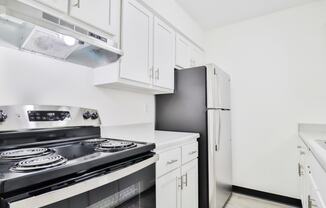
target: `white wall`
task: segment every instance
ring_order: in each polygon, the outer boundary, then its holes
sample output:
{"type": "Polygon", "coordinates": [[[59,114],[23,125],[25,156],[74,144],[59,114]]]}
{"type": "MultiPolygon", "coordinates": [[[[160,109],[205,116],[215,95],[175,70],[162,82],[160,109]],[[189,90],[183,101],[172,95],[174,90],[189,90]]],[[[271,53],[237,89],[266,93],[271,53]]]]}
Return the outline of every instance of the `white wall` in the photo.
{"type": "Polygon", "coordinates": [[[200,25],[195,21],[191,18],[189,14],[185,12],[185,10],[174,0],[141,0],[145,3],[172,24],[180,31],[194,42],[201,47],[203,47],[204,43],[204,31],[200,25]]]}
{"type": "Polygon", "coordinates": [[[251,188],[292,197],[298,197],[296,152],[297,124],[301,122],[322,123],[326,121],[326,1],[321,1],[314,3],[286,10],[276,13],[242,22],[208,32],[207,39],[207,52],[208,60],[219,65],[232,76],[233,141],[234,155],[234,184],[240,186],[251,188]]]}
{"type": "Polygon", "coordinates": [[[23,52],[17,50],[0,47],[0,105],[25,104],[62,105],[75,106],[81,106],[98,109],[100,113],[103,125],[115,126],[118,125],[125,125],[154,122],[154,97],[150,95],[143,95],[129,92],[98,88],[93,86],[93,69],[60,61],[39,55],[23,52]]]}

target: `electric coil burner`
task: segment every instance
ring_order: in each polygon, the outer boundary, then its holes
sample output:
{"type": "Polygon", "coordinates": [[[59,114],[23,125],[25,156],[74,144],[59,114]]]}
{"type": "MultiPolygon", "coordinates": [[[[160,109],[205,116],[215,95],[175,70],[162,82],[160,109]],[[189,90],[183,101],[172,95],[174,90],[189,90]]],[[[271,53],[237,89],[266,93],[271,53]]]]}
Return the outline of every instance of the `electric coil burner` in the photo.
{"type": "Polygon", "coordinates": [[[71,208],[75,207],[82,208],[99,207],[122,208],[142,208],[146,207],[155,208],[155,162],[159,159],[153,151],[156,144],[107,138],[101,138],[100,120],[98,112],[92,109],[58,106],[44,106],[27,105],[23,106],[0,106],[0,208],[71,208]]]}
{"type": "Polygon", "coordinates": [[[82,143],[91,144],[97,144],[107,141],[107,139],[101,138],[95,138],[93,139],[89,139],[82,141],[82,143]]]}
{"type": "Polygon", "coordinates": [[[0,153],[0,159],[14,160],[18,160],[23,159],[34,157],[46,155],[51,153],[53,152],[49,149],[45,148],[28,148],[24,149],[19,149],[11,150],[0,153]]]}
{"type": "Polygon", "coordinates": [[[56,166],[62,165],[67,162],[67,159],[63,157],[60,155],[54,154],[50,154],[52,155],[48,155],[40,157],[31,158],[21,161],[11,168],[11,170],[16,171],[33,171],[38,170],[55,167],[56,166]]]}
{"type": "Polygon", "coordinates": [[[132,148],[138,146],[135,143],[126,141],[116,141],[112,140],[114,141],[107,141],[100,144],[96,150],[98,151],[109,152],[117,152],[132,148]]]}

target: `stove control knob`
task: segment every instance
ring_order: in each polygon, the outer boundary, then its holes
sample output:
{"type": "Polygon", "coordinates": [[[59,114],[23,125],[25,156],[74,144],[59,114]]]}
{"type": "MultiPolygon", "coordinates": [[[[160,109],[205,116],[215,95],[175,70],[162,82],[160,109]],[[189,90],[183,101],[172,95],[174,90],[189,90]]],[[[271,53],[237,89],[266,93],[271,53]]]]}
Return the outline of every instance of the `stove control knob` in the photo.
{"type": "Polygon", "coordinates": [[[97,112],[93,112],[91,115],[91,119],[94,120],[99,118],[97,117],[99,117],[97,112]]]}
{"type": "Polygon", "coordinates": [[[7,118],[7,114],[5,113],[1,110],[0,111],[0,122],[4,122],[7,118]]]}
{"type": "Polygon", "coordinates": [[[87,120],[87,119],[91,118],[91,113],[88,111],[87,111],[83,114],[83,118],[87,120]]]}

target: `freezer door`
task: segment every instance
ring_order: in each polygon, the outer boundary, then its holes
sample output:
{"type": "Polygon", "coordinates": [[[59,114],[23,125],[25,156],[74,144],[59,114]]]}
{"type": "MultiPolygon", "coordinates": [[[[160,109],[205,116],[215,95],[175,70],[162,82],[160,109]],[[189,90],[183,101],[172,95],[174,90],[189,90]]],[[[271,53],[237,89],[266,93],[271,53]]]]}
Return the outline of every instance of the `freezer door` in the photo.
{"type": "Polygon", "coordinates": [[[231,194],[232,186],[232,159],[231,144],[230,121],[230,111],[220,110],[208,110],[208,139],[209,181],[209,208],[221,208],[224,206],[231,194]]]}
{"type": "Polygon", "coordinates": [[[217,90],[216,88],[218,99],[217,97],[218,102],[217,104],[217,108],[224,109],[231,109],[230,98],[230,76],[220,69],[216,67],[215,69],[216,71],[217,76],[216,80],[217,90]]]}
{"type": "Polygon", "coordinates": [[[222,70],[215,65],[211,64],[206,66],[207,70],[206,72],[207,80],[207,108],[212,109],[229,109],[231,108],[230,103],[230,76],[227,74],[222,70]]]}
{"type": "Polygon", "coordinates": [[[217,79],[215,67],[214,65],[208,65],[206,68],[207,86],[207,108],[213,109],[218,107],[219,100],[217,84],[217,79]]]}

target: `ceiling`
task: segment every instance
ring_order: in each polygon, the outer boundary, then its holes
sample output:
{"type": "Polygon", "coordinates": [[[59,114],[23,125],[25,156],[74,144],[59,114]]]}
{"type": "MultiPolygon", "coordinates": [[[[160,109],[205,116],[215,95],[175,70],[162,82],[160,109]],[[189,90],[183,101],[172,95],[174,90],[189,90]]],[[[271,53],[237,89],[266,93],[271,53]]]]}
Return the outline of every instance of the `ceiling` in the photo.
{"type": "Polygon", "coordinates": [[[202,27],[206,29],[210,29],[234,23],[243,20],[267,14],[306,3],[311,2],[316,0],[176,0],[202,27]]]}

